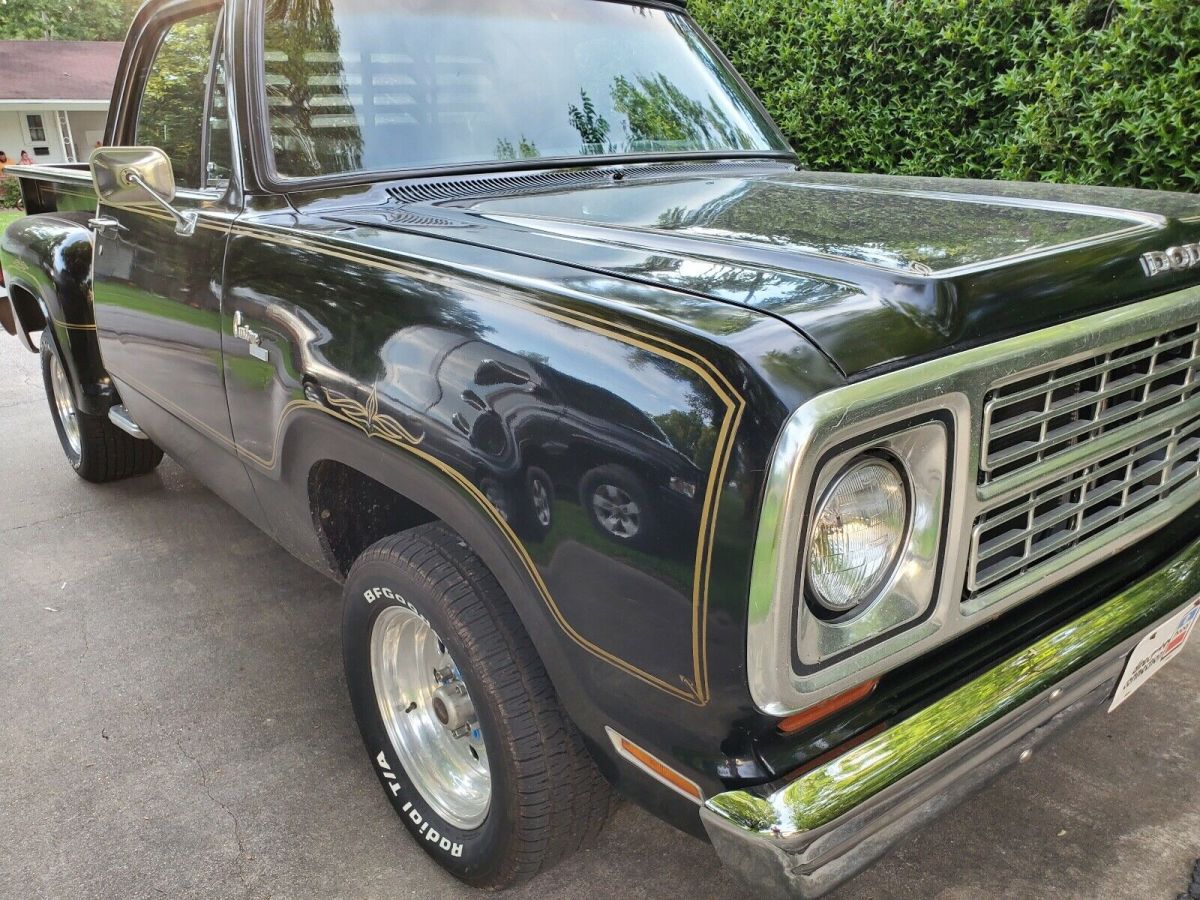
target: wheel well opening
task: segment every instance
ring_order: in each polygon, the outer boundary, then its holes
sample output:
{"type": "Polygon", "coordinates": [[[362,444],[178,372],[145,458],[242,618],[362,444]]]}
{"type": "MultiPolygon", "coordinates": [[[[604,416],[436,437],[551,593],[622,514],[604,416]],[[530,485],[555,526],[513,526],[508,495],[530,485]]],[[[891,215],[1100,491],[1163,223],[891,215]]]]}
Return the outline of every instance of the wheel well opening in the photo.
{"type": "Polygon", "coordinates": [[[28,336],[41,331],[46,327],[45,317],[36,297],[29,291],[17,285],[10,285],[9,290],[12,306],[17,318],[16,326],[28,336]]]}
{"type": "Polygon", "coordinates": [[[331,460],[321,460],[309,471],[308,484],[311,512],[326,549],[340,572],[345,575],[362,551],[383,537],[426,523],[436,521],[437,517],[423,507],[384,484],[342,463],[331,460]]]}

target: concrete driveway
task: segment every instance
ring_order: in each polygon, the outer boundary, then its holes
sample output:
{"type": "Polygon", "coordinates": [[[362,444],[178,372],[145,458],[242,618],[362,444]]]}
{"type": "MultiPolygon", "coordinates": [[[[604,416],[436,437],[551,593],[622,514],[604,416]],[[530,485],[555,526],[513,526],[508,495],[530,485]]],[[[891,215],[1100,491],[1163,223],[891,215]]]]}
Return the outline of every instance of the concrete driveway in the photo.
{"type": "MultiPolygon", "coordinates": [[[[377,786],[344,695],[338,643],[339,590],[279,549],[168,459],[152,476],[111,486],[91,486],[73,475],[63,460],[49,419],[36,359],[4,335],[0,338],[0,897],[468,897],[411,842],[377,786]]],[[[915,835],[841,893],[853,898],[1108,897],[1173,898],[1186,888],[1193,861],[1200,855],[1200,645],[1195,644],[1116,713],[1095,717],[935,825],[915,835]]],[[[709,848],[625,804],[595,847],[509,896],[700,898],[746,895],[719,867],[709,848]]]]}

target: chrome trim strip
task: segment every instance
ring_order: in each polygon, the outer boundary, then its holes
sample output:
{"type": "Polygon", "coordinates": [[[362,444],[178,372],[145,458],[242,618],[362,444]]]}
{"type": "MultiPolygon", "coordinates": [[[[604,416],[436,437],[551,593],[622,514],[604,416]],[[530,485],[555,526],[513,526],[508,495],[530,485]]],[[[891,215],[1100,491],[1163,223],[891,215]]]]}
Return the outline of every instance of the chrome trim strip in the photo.
{"type": "Polygon", "coordinates": [[[965,192],[926,190],[911,188],[856,184],[840,184],[828,182],[796,181],[786,183],[790,186],[856,193],[860,192],[996,206],[1003,206],[1059,212],[1064,212],[1094,217],[1118,219],[1158,226],[1166,225],[1170,219],[1166,216],[1146,211],[1074,202],[996,194],[981,194],[965,192]]]}
{"type": "MultiPolygon", "coordinates": [[[[596,224],[547,215],[489,212],[481,215],[491,220],[539,232],[585,240],[599,239],[614,245],[656,249],[724,263],[726,259],[715,253],[704,253],[695,236],[680,232],[668,232],[648,226],[596,224]],[[637,235],[638,241],[632,241],[630,235],[637,235]]],[[[1124,238],[1150,234],[1162,229],[1161,225],[1135,220],[1135,224],[1120,229],[1045,247],[1037,247],[994,258],[936,270],[915,261],[908,266],[884,264],[821,250],[815,247],[795,245],[787,248],[808,257],[851,264],[855,267],[925,279],[945,279],[980,273],[1017,262],[1030,261],[1079,249],[1103,246],[1124,238]]],[[[742,254],[752,253],[754,266],[778,271],[778,264],[769,258],[779,247],[767,243],[751,248],[744,241],[738,245],[742,254]]],[[[704,241],[715,246],[736,243],[731,237],[705,232],[704,241]]]]}
{"type": "MultiPolygon", "coordinates": [[[[1071,471],[1092,456],[1128,444],[1128,435],[1112,432],[1060,454],[1049,471],[1035,468],[977,488],[985,393],[993,384],[1019,373],[1062,364],[1064,360],[1094,353],[1096,347],[1159,334],[1200,318],[1200,287],[1195,287],[969,350],[842,387],[814,398],[797,409],[786,423],[768,467],[751,574],[747,637],[748,683],[757,708],[771,715],[789,715],[891,669],[966,631],[1045,588],[1044,581],[1012,582],[1014,592],[965,606],[962,602],[973,524],[982,510],[1071,471]],[[947,476],[953,490],[936,604],[931,616],[806,676],[794,672],[796,595],[796,567],[802,555],[804,504],[816,463],[830,448],[906,418],[937,410],[949,411],[954,423],[954,471],[947,476]]],[[[1066,578],[1094,563],[1093,552],[1117,553],[1181,510],[1169,504],[1114,539],[1109,533],[1056,559],[1056,575],[1066,578]]],[[[1161,411],[1139,423],[1151,433],[1196,411],[1189,405],[1161,411]]]]}
{"type": "Polygon", "coordinates": [[[92,179],[90,171],[86,169],[69,169],[64,166],[51,165],[13,166],[9,174],[23,178],[29,178],[34,180],[59,182],[68,181],[83,183],[91,187],[92,179]]]}

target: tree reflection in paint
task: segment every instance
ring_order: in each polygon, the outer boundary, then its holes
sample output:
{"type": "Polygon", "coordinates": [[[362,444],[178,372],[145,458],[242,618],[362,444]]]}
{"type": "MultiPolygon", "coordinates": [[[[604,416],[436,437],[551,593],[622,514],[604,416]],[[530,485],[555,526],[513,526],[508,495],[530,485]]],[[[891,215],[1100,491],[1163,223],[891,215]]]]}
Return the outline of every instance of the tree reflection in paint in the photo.
{"type": "Polygon", "coordinates": [[[292,175],[315,175],[325,172],[362,168],[363,133],[350,92],[350,80],[363,76],[348,74],[341,58],[341,35],[333,17],[331,0],[268,0],[265,19],[265,92],[271,123],[271,139],[278,169],[292,175]]]}

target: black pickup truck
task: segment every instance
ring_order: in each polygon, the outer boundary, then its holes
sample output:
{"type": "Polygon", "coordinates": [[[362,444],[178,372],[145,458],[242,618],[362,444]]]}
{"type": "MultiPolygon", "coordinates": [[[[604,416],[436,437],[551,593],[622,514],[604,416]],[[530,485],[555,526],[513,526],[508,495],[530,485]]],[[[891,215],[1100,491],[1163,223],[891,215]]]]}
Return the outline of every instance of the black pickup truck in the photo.
{"type": "Polygon", "coordinates": [[[50,410],[68,462],[94,483],[149,473],[167,452],[300,559],[344,583],[343,653],[352,703],[378,780],[417,842],[455,876],[483,888],[507,887],[561,860],[604,825],[616,789],[682,829],[710,840],[725,863],[763,891],[820,896],[1088,708],[1117,705],[1182,647],[1200,606],[1200,197],[1126,190],[804,172],[762,106],[678,2],[594,0],[151,0],[132,22],[103,143],[87,165],[19,169],[28,216],[7,228],[0,250],[8,297],[0,321],[42,359],[50,410]]]}

